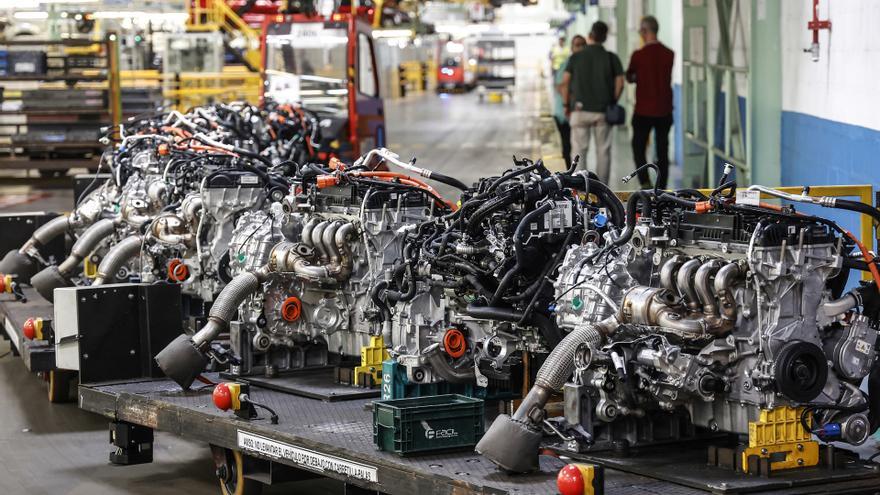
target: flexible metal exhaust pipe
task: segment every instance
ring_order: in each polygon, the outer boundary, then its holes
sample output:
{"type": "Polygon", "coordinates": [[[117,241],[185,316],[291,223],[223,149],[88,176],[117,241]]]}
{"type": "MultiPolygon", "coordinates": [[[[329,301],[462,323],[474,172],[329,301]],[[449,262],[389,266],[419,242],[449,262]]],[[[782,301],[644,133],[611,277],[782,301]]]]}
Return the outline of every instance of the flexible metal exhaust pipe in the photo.
{"type": "Polygon", "coordinates": [[[39,263],[31,254],[31,250],[38,250],[66,232],[70,226],[69,215],[65,214],[54,218],[36,229],[28,240],[18,250],[10,250],[0,262],[0,274],[16,275],[22,280],[28,280],[38,271],[39,263]]]}
{"type": "Polygon", "coordinates": [[[207,323],[193,336],[180,335],[155,356],[155,360],[164,373],[184,389],[188,389],[196,378],[208,363],[207,351],[212,341],[228,328],[229,323],[236,313],[240,304],[251,294],[257,291],[268,273],[267,266],[255,272],[247,272],[239,274],[230,281],[215,300],[210,310],[207,323]]]}
{"type": "Polygon", "coordinates": [[[73,246],[70,254],[60,265],[47,267],[36,274],[31,279],[31,284],[43,298],[50,302],[54,301],[54,289],[71,285],[69,278],[82,261],[91,254],[101,241],[113,233],[116,227],[115,221],[108,219],[102,219],[86,229],[73,246]]]}
{"type": "Polygon", "coordinates": [[[136,256],[141,252],[141,248],[144,238],[140,235],[132,235],[124,239],[110,249],[99,265],[97,275],[91,286],[97,286],[105,284],[106,282],[114,279],[115,275],[126,262],[136,256]]]}
{"type": "Polygon", "coordinates": [[[542,436],[541,427],[545,414],[543,409],[552,394],[563,386],[574,370],[574,355],[579,344],[587,343],[599,348],[604,342],[606,335],[613,333],[619,325],[618,317],[613,316],[598,323],[579,328],[568,334],[551,352],[538,372],[535,383],[512,417],[505,414],[499,415],[474,449],[504,470],[511,472],[530,472],[538,469],[538,450],[542,436]]]}

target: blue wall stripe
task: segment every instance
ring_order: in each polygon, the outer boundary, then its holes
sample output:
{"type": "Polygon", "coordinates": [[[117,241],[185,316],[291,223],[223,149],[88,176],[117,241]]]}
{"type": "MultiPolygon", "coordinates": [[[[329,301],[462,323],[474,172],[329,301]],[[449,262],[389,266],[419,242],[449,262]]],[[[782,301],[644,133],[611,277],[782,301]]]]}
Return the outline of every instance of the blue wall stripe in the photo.
{"type": "Polygon", "coordinates": [[[880,131],[825,119],[797,112],[783,111],[781,128],[782,182],[787,185],[809,184],[813,185],[844,184],[859,184],[872,183],[875,189],[880,188],[880,131]]]}
{"type": "MultiPolygon", "coordinates": [[[[797,112],[783,111],[781,129],[781,161],[782,185],[794,186],[872,184],[876,192],[880,187],[880,131],[835,121],[797,112]]],[[[859,232],[859,215],[808,205],[798,205],[798,209],[806,213],[815,214],[837,221],[842,227],[855,233],[859,232]]]]}

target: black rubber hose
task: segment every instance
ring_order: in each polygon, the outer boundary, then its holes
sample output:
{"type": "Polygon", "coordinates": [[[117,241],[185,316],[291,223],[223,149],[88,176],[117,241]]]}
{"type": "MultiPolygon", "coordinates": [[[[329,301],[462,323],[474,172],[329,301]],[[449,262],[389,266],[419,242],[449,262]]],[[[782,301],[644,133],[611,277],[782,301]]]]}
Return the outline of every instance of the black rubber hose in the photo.
{"type": "Polygon", "coordinates": [[[550,211],[553,205],[548,202],[523,216],[516,228],[514,235],[514,250],[516,261],[513,267],[507,271],[498,286],[490,302],[490,306],[496,306],[500,301],[502,296],[519,272],[528,262],[525,255],[523,245],[523,237],[525,233],[525,229],[536,219],[550,211]]]}
{"type": "Polygon", "coordinates": [[[513,322],[518,322],[522,316],[522,312],[510,308],[487,306],[482,306],[468,305],[465,311],[467,315],[483,319],[513,322]]]}
{"type": "Polygon", "coordinates": [[[572,228],[568,233],[565,239],[550,263],[545,266],[537,280],[529,287],[524,292],[532,295],[529,303],[524,311],[524,319],[530,318],[533,309],[538,300],[538,297],[548,281],[547,277],[554,268],[559,264],[562,257],[568,250],[568,248],[571,244],[576,232],[580,232],[578,228],[572,228]]]}
{"type": "Polygon", "coordinates": [[[470,234],[474,234],[478,231],[483,220],[496,211],[500,210],[516,202],[520,199],[518,194],[512,193],[497,197],[480,207],[468,220],[466,230],[470,234]]]}
{"type": "Polygon", "coordinates": [[[725,191],[725,190],[729,190],[729,192],[721,196],[729,199],[735,197],[737,187],[737,183],[734,179],[729,181],[725,182],[715,189],[710,193],[710,197],[715,197],[725,191]]]}
{"type": "Polygon", "coordinates": [[[406,265],[406,275],[408,279],[407,284],[407,291],[403,293],[396,291],[385,289],[383,293],[384,298],[387,300],[395,303],[408,301],[414,298],[416,294],[416,282],[413,276],[411,267],[408,262],[406,265]]]}
{"type": "Polygon", "coordinates": [[[453,177],[442,174],[437,172],[431,171],[430,175],[427,178],[443,183],[461,190],[466,191],[470,188],[459,180],[453,177]]]}
{"type": "Polygon", "coordinates": [[[509,172],[503,175],[499,178],[492,182],[486,190],[487,193],[490,193],[503,183],[509,180],[518,176],[523,175],[536,169],[542,165],[541,161],[523,168],[509,172]]]}
{"type": "MultiPolygon", "coordinates": [[[[470,316],[477,318],[517,323],[522,320],[523,312],[510,308],[486,306],[476,306],[471,304],[467,306],[465,313],[470,316]]],[[[555,322],[543,315],[536,313],[527,322],[539,328],[543,337],[547,340],[549,348],[553,348],[560,343],[563,337],[560,329],[556,326],[555,322]]]]}
{"type": "Polygon", "coordinates": [[[561,174],[560,178],[564,187],[567,187],[589,192],[596,195],[599,199],[601,204],[610,210],[612,223],[619,227],[624,226],[624,221],[625,213],[623,204],[613,191],[604,183],[597,179],[590,178],[586,184],[582,175],[567,176],[561,174]]]}
{"type": "Polygon", "coordinates": [[[880,210],[869,205],[861,202],[843,199],[837,199],[834,203],[834,208],[843,209],[860,213],[865,214],[873,218],[875,222],[880,223],[880,210]]]}
{"type": "Polygon", "coordinates": [[[696,198],[700,200],[707,200],[710,198],[700,191],[696,189],[688,188],[683,188],[685,189],[680,189],[673,192],[672,194],[678,196],[683,195],[687,195],[691,197],[696,198]]]}
{"type": "Polygon", "coordinates": [[[650,212],[651,197],[650,194],[644,191],[636,191],[630,195],[627,202],[626,209],[626,225],[623,231],[618,238],[613,241],[612,246],[617,247],[626,244],[632,237],[634,233],[637,212],[640,200],[644,202],[650,212]]]}
{"type": "Polygon", "coordinates": [[[380,296],[387,287],[388,283],[385,281],[381,281],[375,285],[371,291],[370,296],[372,301],[377,307],[379,309],[382,320],[380,321],[390,321],[391,317],[391,313],[389,308],[385,301],[380,296]]]}
{"type": "Polygon", "coordinates": [[[669,193],[663,193],[658,197],[661,199],[666,200],[689,209],[695,209],[697,201],[693,201],[682,198],[669,193]]]}

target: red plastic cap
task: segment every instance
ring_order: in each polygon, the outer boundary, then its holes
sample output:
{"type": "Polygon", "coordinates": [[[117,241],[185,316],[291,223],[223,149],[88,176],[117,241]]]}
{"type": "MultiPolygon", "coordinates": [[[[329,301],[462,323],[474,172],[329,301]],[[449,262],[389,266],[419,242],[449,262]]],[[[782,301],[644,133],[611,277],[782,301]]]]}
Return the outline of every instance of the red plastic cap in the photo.
{"type": "Polygon", "coordinates": [[[557,479],[557,487],[561,495],[584,495],[585,489],[584,477],[580,469],[575,464],[568,464],[559,471],[557,479]]]}
{"type": "Polygon", "coordinates": [[[232,395],[226,383],[221,383],[216,385],[213,391],[212,399],[216,407],[221,410],[226,411],[232,408],[232,395]]]}
{"type": "Polygon", "coordinates": [[[22,329],[24,337],[29,340],[33,340],[36,336],[36,322],[34,318],[28,318],[24,323],[22,329]]]}
{"type": "Polygon", "coordinates": [[[4,274],[0,273],[0,293],[6,292],[6,277],[4,274]]]}

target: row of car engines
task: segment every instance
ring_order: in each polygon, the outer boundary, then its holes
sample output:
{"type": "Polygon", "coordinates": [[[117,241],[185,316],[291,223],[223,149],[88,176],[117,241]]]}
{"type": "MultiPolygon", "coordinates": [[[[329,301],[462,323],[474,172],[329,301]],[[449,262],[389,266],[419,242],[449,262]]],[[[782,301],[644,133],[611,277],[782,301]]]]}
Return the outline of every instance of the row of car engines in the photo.
{"type": "MultiPolygon", "coordinates": [[[[103,161],[114,177],[82,199],[76,211],[40,230],[20,249],[6,254],[0,270],[32,284],[49,300],[55,287],[129,281],[180,284],[183,293],[207,309],[191,332],[180,336],[155,357],[166,374],[186,389],[207,366],[226,366],[232,374],[274,376],[297,369],[347,363],[378,342],[411,384],[453,384],[517,394],[512,384],[530,370],[534,384],[515,414],[497,419],[476,449],[507,470],[527,471],[537,466],[537,448],[549,423],[544,408],[554,394],[565,390],[566,418],[552,429],[576,449],[600,448],[613,442],[650,443],[644,424],[685,423],[690,431],[745,433],[763,408],[800,407],[802,424],[817,432],[836,424],[834,439],[859,444],[880,426],[880,372],[876,362],[878,271],[872,255],[852,235],[827,218],[802,214],[791,207],[739,200],[732,180],[707,195],[695,190],[634,192],[624,206],[609,187],[583,171],[550,172],[541,162],[515,161],[509,170],[471,185],[401,160],[387,149],[372,150],[349,165],[320,154],[314,120],[300,110],[271,106],[218,106],[156,116],[120,130],[103,161]],[[44,260],[39,247],[58,234],[76,239],[66,260],[44,260]],[[461,190],[458,202],[443,198],[427,181],[437,181],[461,190]],[[846,293],[850,272],[869,273],[872,278],[846,293]],[[538,370],[526,368],[536,355],[544,362],[538,370]]],[[[803,194],[783,198],[880,217],[867,205],[803,194]]]]}

